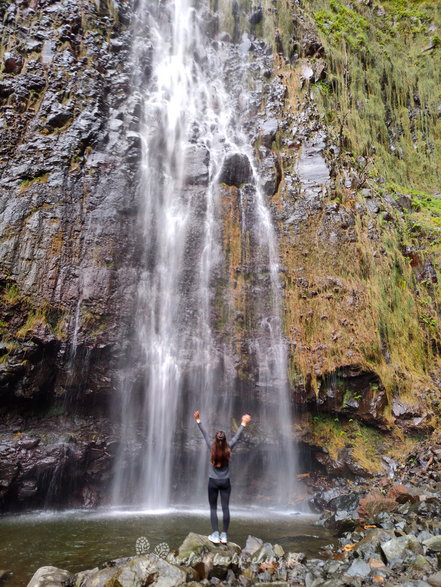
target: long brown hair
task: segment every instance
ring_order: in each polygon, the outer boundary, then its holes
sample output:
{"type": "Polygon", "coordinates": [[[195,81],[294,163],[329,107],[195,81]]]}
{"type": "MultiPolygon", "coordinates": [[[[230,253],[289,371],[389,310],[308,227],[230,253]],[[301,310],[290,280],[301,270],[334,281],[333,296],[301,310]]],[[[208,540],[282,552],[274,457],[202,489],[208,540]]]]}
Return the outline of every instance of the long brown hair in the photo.
{"type": "Polygon", "coordinates": [[[230,459],[231,455],[231,449],[228,444],[226,438],[225,432],[221,431],[218,431],[215,436],[211,448],[211,463],[214,467],[219,468],[223,467],[229,464],[230,459]]]}

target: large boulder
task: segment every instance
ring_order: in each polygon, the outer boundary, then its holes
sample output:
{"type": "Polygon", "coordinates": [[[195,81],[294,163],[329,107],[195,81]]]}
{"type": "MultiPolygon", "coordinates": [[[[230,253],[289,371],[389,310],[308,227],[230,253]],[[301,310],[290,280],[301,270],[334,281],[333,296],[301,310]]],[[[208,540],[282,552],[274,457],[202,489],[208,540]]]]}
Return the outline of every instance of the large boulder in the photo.
{"type": "Polygon", "coordinates": [[[43,566],[36,571],[27,586],[28,587],[62,587],[71,585],[73,576],[70,572],[51,566],[43,566]]]}
{"type": "Polygon", "coordinates": [[[207,553],[212,553],[221,556],[236,555],[240,554],[241,549],[237,544],[230,542],[226,545],[221,544],[217,545],[213,544],[206,536],[191,532],[187,536],[179,548],[176,557],[177,562],[181,563],[193,558],[202,556],[207,553]]]}
{"type": "Polygon", "coordinates": [[[187,576],[184,570],[166,561],[155,554],[151,553],[145,555],[113,561],[106,568],[89,570],[77,574],[75,583],[75,587],[143,587],[146,585],[158,587],[177,587],[186,582],[187,576]]]}
{"type": "Polygon", "coordinates": [[[217,182],[231,186],[240,187],[244,184],[249,183],[252,179],[252,169],[248,157],[242,153],[234,153],[226,156],[217,182]]]}
{"type": "Polygon", "coordinates": [[[331,499],[328,503],[328,508],[334,511],[343,510],[348,511],[352,511],[357,509],[359,504],[360,499],[358,494],[354,492],[346,493],[331,499]]]}
{"type": "Polygon", "coordinates": [[[353,531],[359,523],[359,516],[356,510],[350,511],[340,510],[331,514],[325,521],[324,525],[336,536],[341,536],[347,532],[353,531]]]}
{"type": "Polygon", "coordinates": [[[423,550],[422,546],[414,535],[405,535],[405,536],[395,537],[381,544],[381,550],[389,566],[393,566],[404,562],[414,558],[418,554],[422,554],[423,550]]]}
{"type": "Polygon", "coordinates": [[[379,492],[373,491],[360,500],[358,511],[361,523],[375,523],[378,517],[385,512],[394,512],[398,509],[399,505],[395,500],[384,496],[379,492]]]}
{"type": "Polygon", "coordinates": [[[394,537],[393,531],[386,530],[379,528],[375,528],[366,532],[366,536],[362,540],[358,542],[354,551],[358,556],[366,560],[367,560],[379,553],[381,544],[386,542],[394,537]]]}
{"type": "Polygon", "coordinates": [[[222,544],[218,545],[213,544],[206,536],[194,533],[189,533],[179,548],[176,555],[171,555],[166,559],[181,565],[185,565],[192,568],[197,574],[200,580],[214,577],[221,580],[225,579],[229,571],[237,572],[239,565],[239,556],[241,549],[238,545],[231,542],[225,545],[222,544]]]}
{"type": "Polygon", "coordinates": [[[437,536],[434,536],[427,539],[423,541],[424,546],[428,549],[437,552],[441,552],[441,535],[437,536]]]}

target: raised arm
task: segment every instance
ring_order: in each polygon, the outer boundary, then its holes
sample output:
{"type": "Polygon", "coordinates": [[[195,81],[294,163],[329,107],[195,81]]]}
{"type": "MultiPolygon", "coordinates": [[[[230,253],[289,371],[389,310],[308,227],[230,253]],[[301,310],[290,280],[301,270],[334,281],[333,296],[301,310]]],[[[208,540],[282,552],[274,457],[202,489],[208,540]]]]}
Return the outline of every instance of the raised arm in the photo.
{"type": "Polygon", "coordinates": [[[239,439],[243,431],[246,426],[251,420],[251,416],[245,413],[242,417],[241,424],[239,428],[234,436],[231,440],[229,444],[231,448],[233,448],[239,439]]]}
{"type": "Polygon", "coordinates": [[[194,417],[203,436],[209,449],[211,449],[211,443],[207,432],[201,421],[199,411],[195,411],[197,412],[194,412],[194,417]]]}

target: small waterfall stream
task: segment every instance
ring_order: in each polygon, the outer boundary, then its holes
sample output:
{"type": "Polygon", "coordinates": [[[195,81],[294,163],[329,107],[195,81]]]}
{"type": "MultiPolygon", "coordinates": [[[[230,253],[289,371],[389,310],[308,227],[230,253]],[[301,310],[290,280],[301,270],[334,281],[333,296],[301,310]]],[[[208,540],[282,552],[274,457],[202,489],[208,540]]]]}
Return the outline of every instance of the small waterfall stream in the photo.
{"type": "MultiPolygon", "coordinates": [[[[133,58],[138,65],[149,56],[151,63],[148,74],[133,80],[133,94],[141,105],[142,166],[139,187],[143,207],[140,223],[145,245],[137,295],[133,362],[143,365],[137,377],[128,369],[122,379],[116,410],[121,426],[121,445],[114,478],[113,499],[115,504],[134,503],[150,509],[160,509],[184,500],[198,503],[205,501],[208,454],[192,419],[193,410],[199,409],[209,429],[225,428],[230,435],[232,418],[239,419],[244,410],[252,413],[257,439],[248,459],[245,447],[236,478],[259,480],[262,487],[271,487],[271,496],[281,503],[287,504],[294,489],[295,457],[291,436],[292,417],[289,398],[285,347],[280,316],[281,294],[277,245],[272,219],[261,190],[252,147],[240,121],[248,107],[249,97],[245,91],[247,70],[246,54],[230,42],[214,41],[207,25],[210,14],[208,3],[188,0],[141,1],[138,6],[133,58]],[[254,391],[240,395],[230,350],[220,343],[213,319],[217,283],[224,262],[222,244],[222,211],[219,180],[226,158],[235,153],[247,156],[251,170],[242,218],[252,223],[256,241],[254,279],[262,291],[254,313],[256,317],[254,347],[258,373],[254,391]],[[234,59],[244,80],[231,89],[226,82],[225,62],[234,59]],[[265,448],[268,442],[274,447],[272,453],[255,458],[260,446],[265,448]]],[[[245,490],[240,499],[249,503],[250,497],[245,490]]]]}

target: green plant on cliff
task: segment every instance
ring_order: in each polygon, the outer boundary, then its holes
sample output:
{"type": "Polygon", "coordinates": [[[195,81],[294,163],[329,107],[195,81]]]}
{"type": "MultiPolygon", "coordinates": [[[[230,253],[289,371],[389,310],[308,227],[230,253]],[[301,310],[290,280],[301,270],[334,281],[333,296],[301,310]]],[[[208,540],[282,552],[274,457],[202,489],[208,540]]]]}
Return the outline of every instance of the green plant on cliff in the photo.
{"type": "Polygon", "coordinates": [[[18,287],[15,283],[8,283],[5,288],[3,295],[4,300],[8,303],[8,304],[13,305],[18,301],[20,297],[20,293],[18,287]]]}
{"type": "Polygon", "coordinates": [[[382,470],[381,458],[382,450],[385,440],[383,434],[362,422],[351,419],[347,420],[333,417],[327,414],[317,414],[310,419],[309,426],[308,439],[312,444],[325,447],[329,456],[336,464],[339,460],[341,451],[345,450],[349,452],[353,460],[366,471],[373,473],[382,470]]]}
{"type": "Polygon", "coordinates": [[[23,179],[20,183],[20,191],[23,191],[28,187],[33,184],[37,182],[42,183],[46,183],[47,180],[49,176],[49,173],[43,173],[32,177],[28,177],[23,179]]]}
{"type": "Polygon", "coordinates": [[[330,123],[334,123],[336,138],[341,129],[344,140],[343,147],[357,155],[373,156],[377,174],[407,186],[432,192],[439,183],[440,175],[439,163],[441,156],[441,122],[438,112],[441,82],[441,53],[438,42],[433,40],[432,29],[441,30],[441,14],[435,3],[423,0],[404,2],[400,0],[388,0],[381,5],[353,4],[346,0],[313,0],[307,8],[322,38],[329,66],[328,83],[333,92],[317,91],[315,95],[330,123]]]}
{"type": "MultiPolygon", "coordinates": [[[[435,256],[441,254],[441,199],[437,193],[441,175],[441,120],[439,113],[441,78],[441,52],[436,37],[441,26],[441,14],[434,3],[426,1],[387,0],[380,5],[369,3],[354,3],[347,0],[313,0],[304,7],[321,38],[328,67],[326,79],[311,85],[311,94],[340,153],[335,162],[335,201],[348,210],[353,210],[358,202],[364,205],[363,187],[368,187],[378,200],[405,197],[412,205],[398,212],[388,205],[383,206],[375,219],[363,219],[355,214],[358,246],[341,246],[337,258],[308,241],[308,256],[302,258],[289,251],[285,260],[288,267],[303,266],[303,275],[312,283],[310,290],[316,290],[314,298],[305,290],[296,292],[294,283],[287,277],[287,332],[299,342],[293,361],[299,361],[302,375],[317,390],[316,372],[330,372],[347,361],[360,364],[378,375],[387,392],[390,404],[394,392],[416,398],[414,390],[429,385],[428,374],[439,352],[441,327],[439,304],[441,299],[439,261],[435,256]],[[338,293],[317,291],[317,283],[324,279],[322,267],[330,274],[338,275],[343,285],[342,294],[353,290],[356,329],[349,324],[338,293]],[[350,188],[345,187],[345,172],[353,173],[361,165],[365,170],[350,188]],[[425,267],[429,267],[431,278],[424,278],[425,267]],[[377,235],[370,239],[367,235],[373,228],[377,235]]],[[[310,224],[309,231],[318,228],[310,224]]]]}
{"type": "Polygon", "coordinates": [[[335,43],[340,42],[343,38],[350,47],[355,49],[359,49],[366,46],[367,40],[367,33],[369,29],[369,21],[354,9],[341,2],[334,0],[330,0],[329,5],[329,9],[322,9],[315,12],[314,16],[318,27],[326,37],[330,39],[335,43]]]}
{"type": "Polygon", "coordinates": [[[46,314],[44,309],[37,309],[31,310],[28,314],[25,322],[22,326],[17,332],[16,335],[18,339],[24,339],[30,333],[34,331],[37,327],[46,325],[46,314]]]}

